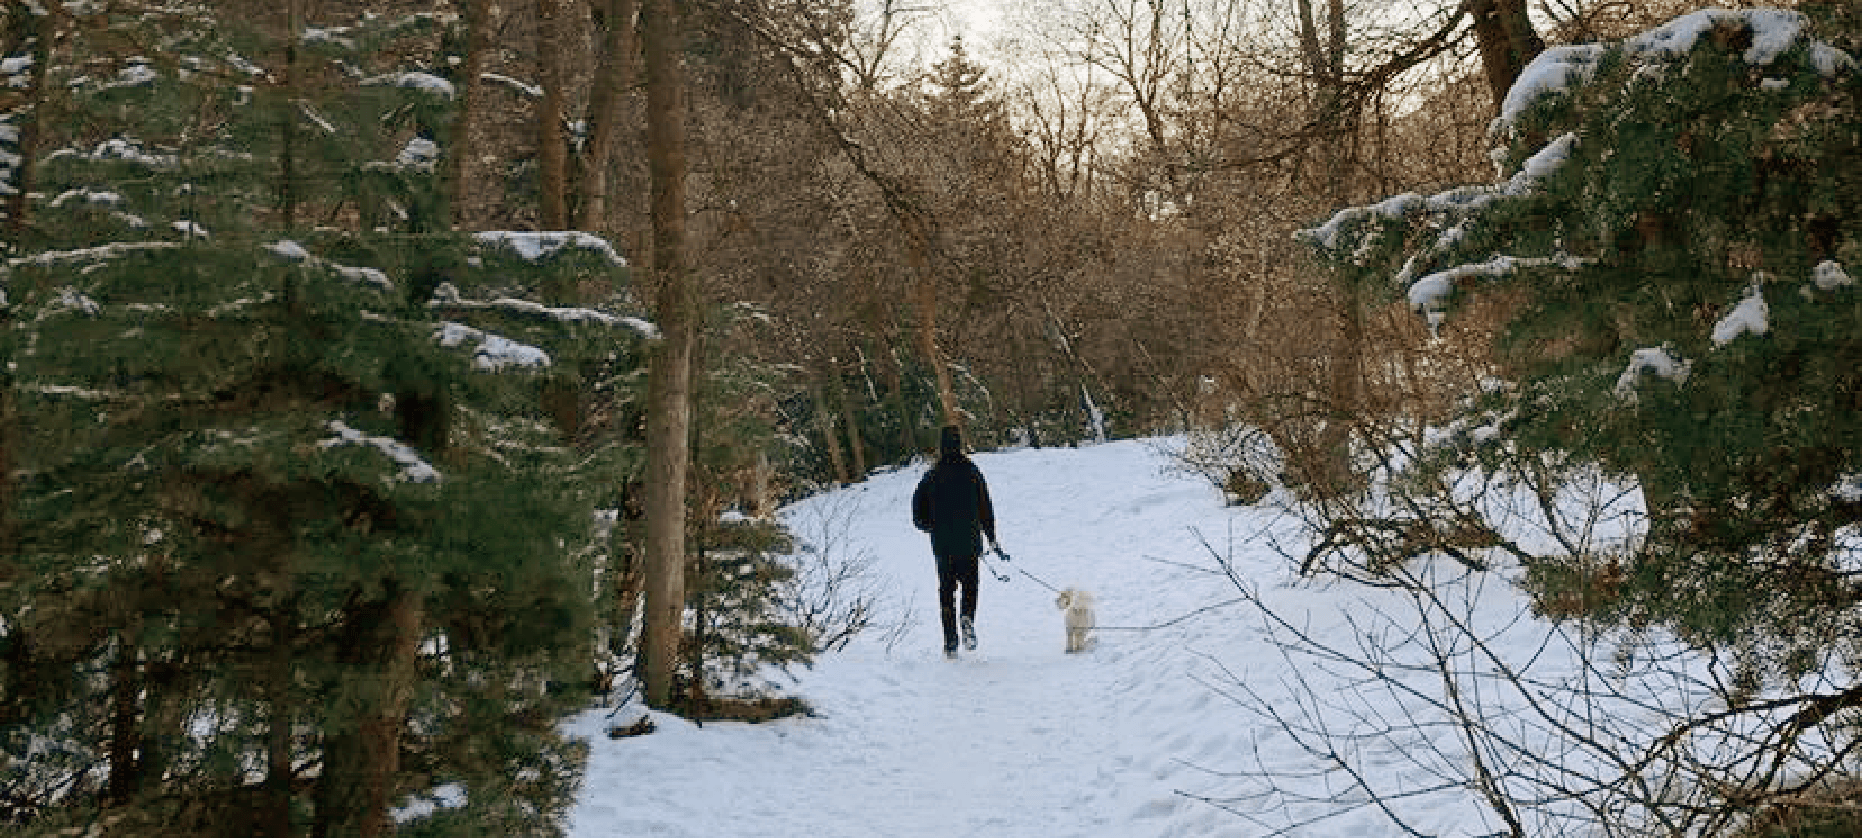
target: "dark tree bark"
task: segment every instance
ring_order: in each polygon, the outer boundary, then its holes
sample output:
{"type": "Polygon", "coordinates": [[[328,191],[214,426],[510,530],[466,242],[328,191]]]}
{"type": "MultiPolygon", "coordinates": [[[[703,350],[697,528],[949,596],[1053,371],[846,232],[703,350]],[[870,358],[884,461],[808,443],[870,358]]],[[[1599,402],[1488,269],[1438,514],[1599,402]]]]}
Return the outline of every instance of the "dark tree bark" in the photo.
{"type": "Polygon", "coordinates": [[[333,721],[323,743],[324,762],[316,793],[316,819],[311,833],[314,838],[329,836],[376,838],[392,833],[394,827],[390,814],[399,768],[400,739],[415,686],[418,646],[425,614],[421,594],[390,580],[386,600],[369,603],[352,612],[345,664],[355,676],[371,681],[348,710],[354,714],[333,721]]]}
{"type": "Polygon", "coordinates": [[[112,687],[111,738],[109,747],[110,765],[106,796],[109,801],[119,805],[128,803],[140,788],[140,733],[139,718],[141,711],[141,677],[137,661],[136,628],[133,623],[116,632],[117,648],[111,666],[112,687]]]}
{"type": "Polygon", "coordinates": [[[1497,109],[1525,67],[1544,50],[1544,44],[1530,21],[1526,0],[1468,0],[1475,34],[1485,75],[1497,109]]]}
{"type": "Polygon", "coordinates": [[[288,598],[271,617],[270,670],[266,673],[267,729],[267,772],[265,782],[266,811],[259,818],[268,835],[274,838],[291,838],[293,831],[291,812],[293,796],[292,779],[292,730],[294,721],[293,656],[296,605],[294,599],[288,598]]]}

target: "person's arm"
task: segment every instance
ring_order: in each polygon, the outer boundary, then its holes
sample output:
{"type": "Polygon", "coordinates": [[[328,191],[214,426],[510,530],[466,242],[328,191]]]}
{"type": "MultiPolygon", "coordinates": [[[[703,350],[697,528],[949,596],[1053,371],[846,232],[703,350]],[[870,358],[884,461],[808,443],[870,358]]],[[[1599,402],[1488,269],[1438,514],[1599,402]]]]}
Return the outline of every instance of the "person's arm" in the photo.
{"type": "Polygon", "coordinates": [[[926,480],[921,480],[913,494],[912,503],[912,512],[914,526],[921,531],[929,532],[933,527],[926,480]]]}
{"type": "Polygon", "coordinates": [[[976,484],[978,492],[978,520],[982,531],[992,545],[996,545],[999,553],[1000,547],[996,535],[992,501],[988,489],[987,484],[980,471],[976,470],[976,484]]]}

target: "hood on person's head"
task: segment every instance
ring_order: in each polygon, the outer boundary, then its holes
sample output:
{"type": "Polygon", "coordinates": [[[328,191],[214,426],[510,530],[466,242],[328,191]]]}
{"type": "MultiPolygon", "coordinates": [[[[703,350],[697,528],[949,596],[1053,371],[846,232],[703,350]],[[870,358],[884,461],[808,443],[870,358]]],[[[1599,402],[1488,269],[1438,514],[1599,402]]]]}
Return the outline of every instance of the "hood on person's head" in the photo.
{"type": "Polygon", "coordinates": [[[956,426],[950,425],[942,428],[940,440],[940,458],[949,460],[961,458],[963,454],[962,442],[960,429],[956,426]]]}

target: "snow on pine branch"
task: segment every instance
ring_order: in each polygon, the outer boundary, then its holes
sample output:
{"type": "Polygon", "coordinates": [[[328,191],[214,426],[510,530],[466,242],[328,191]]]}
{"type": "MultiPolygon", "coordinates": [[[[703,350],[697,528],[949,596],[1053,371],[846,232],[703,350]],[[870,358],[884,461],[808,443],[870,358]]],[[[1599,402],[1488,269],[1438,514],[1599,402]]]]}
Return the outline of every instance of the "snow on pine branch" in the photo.
{"type": "Polygon", "coordinates": [[[1350,260],[1362,264],[1386,222],[1406,223],[1411,213],[1426,216],[1435,228],[1447,227],[1426,247],[1409,257],[1392,281],[1403,286],[1411,308],[1426,317],[1433,333],[1445,318],[1446,303],[1460,280],[1476,277],[1495,278],[1512,274],[1521,268],[1559,268],[1572,271],[1595,261],[1564,254],[1542,257],[1524,257],[1496,254],[1484,262],[1456,265],[1415,278],[1418,265],[1458,246],[1467,233],[1466,220],[1500,200],[1525,198],[1569,160],[1577,144],[1576,133],[1567,133],[1551,141],[1524,161],[1519,171],[1502,183],[1461,187],[1426,197],[1408,192],[1373,205],[1342,209],[1319,227],[1295,232],[1295,237],[1334,254],[1353,244],[1350,260]]]}
{"type": "Polygon", "coordinates": [[[647,321],[632,317],[619,316],[588,308],[551,308],[531,301],[505,297],[486,301],[465,299],[452,283],[442,283],[434,290],[434,297],[426,304],[431,309],[476,310],[497,311],[524,317],[562,322],[592,322],[631,329],[645,338],[652,339],[658,336],[657,326],[647,321]]]}
{"type": "MultiPolygon", "coordinates": [[[[1855,60],[1843,51],[1808,35],[1808,18],[1797,12],[1772,9],[1727,10],[1707,9],[1688,14],[1621,42],[1621,47],[1630,59],[1656,65],[1685,58],[1702,36],[1721,26],[1745,26],[1752,32],[1752,43],[1741,56],[1751,66],[1771,66],[1794,47],[1803,46],[1809,67],[1826,78],[1857,67],[1855,60]]],[[[1498,135],[1512,128],[1520,115],[1546,95],[1565,95],[1589,82],[1608,49],[1607,45],[1589,44],[1549,47],[1525,68],[1503,101],[1500,115],[1492,123],[1492,133],[1498,135]]]]}
{"type": "Polygon", "coordinates": [[[63,148],[53,151],[45,157],[47,162],[65,157],[75,157],[92,162],[128,162],[159,169],[169,169],[178,165],[179,157],[173,154],[153,153],[144,150],[142,143],[138,140],[118,137],[103,141],[87,153],[70,148],[63,148]]]}
{"type": "MultiPolygon", "coordinates": [[[[1737,304],[1715,323],[1710,335],[1714,348],[1724,347],[1743,336],[1761,337],[1771,332],[1770,309],[1763,295],[1763,287],[1772,277],[1762,272],[1756,272],[1737,304]]],[[[1633,403],[1635,399],[1634,388],[1644,375],[1653,375],[1679,384],[1686,381],[1693,362],[1677,358],[1665,348],[1645,348],[1632,351],[1627,367],[1616,383],[1615,394],[1633,403]]],[[[1855,284],[1841,264],[1831,260],[1825,260],[1813,268],[1809,283],[1800,287],[1800,293],[1808,299],[1814,299],[1813,287],[1825,293],[1832,293],[1855,284]]]]}
{"type": "Polygon", "coordinates": [[[1295,231],[1294,237],[1298,240],[1310,243],[1326,251],[1337,251],[1340,245],[1340,236],[1366,223],[1380,219],[1398,220],[1427,203],[1423,196],[1416,193],[1404,193],[1386,199],[1376,204],[1360,207],[1350,207],[1340,210],[1320,227],[1295,231]]]}
{"type": "Polygon", "coordinates": [[[521,80],[502,74],[484,72],[480,74],[481,80],[502,84],[510,88],[519,94],[534,99],[540,99],[544,92],[541,86],[527,83],[521,80]]]}
{"type": "MultiPolygon", "coordinates": [[[[1394,229],[1412,230],[1411,221],[1422,220],[1443,231],[1430,243],[1416,248],[1391,280],[1405,289],[1411,306],[1429,318],[1432,329],[1441,322],[1442,311],[1458,280],[1474,276],[1497,277],[1523,267],[1552,266],[1575,269],[1586,261],[1558,254],[1534,259],[1493,254],[1486,262],[1448,266],[1416,279],[1430,261],[1463,243],[1469,221],[1500,203],[1528,198],[1571,159],[1581,140],[1569,131],[1545,144],[1522,161],[1518,170],[1497,183],[1459,187],[1425,198],[1414,193],[1401,194],[1372,205],[1342,209],[1318,227],[1296,232],[1295,237],[1325,251],[1332,258],[1363,266],[1377,245],[1390,240],[1394,229]]],[[[1664,67],[1689,55],[1703,36],[1720,27],[1740,27],[1750,32],[1751,40],[1740,56],[1749,65],[1770,67],[1794,51],[1800,55],[1801,67],[1827,78],[1857,68],[1853,57],[1808,35],[1808,19],[1799,13],[1775,10],[1709,10],[1688,14],[1615,45],[1577,45],[1548,48],[1527,67],[1503,100],[1501,115],[1492,123],[1495,136],[1509,132],[1523,113],[1546,96],[1566,95],[1591,81],[1598,66],[1612,50],[1620,50],[1644,72],[1661,73],[1664,67]]],[[[1741,307],[1739,321],[1723,324],[1729,335],[1721,344],[1743,333],[1761,333],[1751,327],[1763,322],[1762,298],[1741,307]]],[[[1818,287],[1836,281],[1833,274],[1819,273],[1818,287]]],[[[1496,149],[1496,163],[1503,163],[1503,150],[1496,149]]]]}
{"type": "Polygon", "coordinates": [[[441,474],[411,447],[393,438],[369,435],[338,420],[330,420],[325,426],[337,436],[319,441],[318,446],[325,449],[350,445],[360,445],[374,447],[402,468],[400,475],[404,481],[419,483],[437,483],[441,481],[441,474]]]}
{"type": "Polygon", "coordinates": [[[451,99],[456,91],[452,82],[432,74],[420,72],[402,72],[375,76],[360,80],[360,84],[366,86],[383,85],[407,88],[451,99]]]}
{"type": "Polygon", "coordinates": [[[1427,317],[1432,333],[1445,318],[1446,302],[1460,280],[1473,277],[1496,278],[1510,275],[1521,269],[1555,267],[1573,271],[1596,260],[1571,256],[1541,257],[1518,257],[1499,255],[1485,262],[1459,265],[1424,276],[1410,284],[1407,293],[1411,308],[1427,317]]]}
{"type": "Polygon", "coordinates": [[[61,193],[55,197],[47,204],[48,208],[56,209],[62,207],[70,201],[75,200],[88,204],[99,204],[109,206],[120,206],[125,202],[122,195],[114,191],[91,191],[83,189],[72,189],[61,193]]]}
{"type": "Polygon", "coordinates": [[[1665,348],[1654,347],[1634,350],[1625,370],[1619,377],[1615,385],[1614,392],[1617,396],[1633,404],[1637,399],[1635,388],[1644,375],[1650,375],[1670,381],[1678,385],[1685,382],[1691,371],[1692,362],[1677,358],[1665,348]]]}
{"type": "Polygon", "coordinates": [[[415,137],[410,139],[398,153],[393,161],[371,161],[363,165],[364,171],[411,171],[423,174],[432,174],[441,155],[441,151],[437,143],[424,137],[415,137]]]}
{"type": "Polygon", "coordinates": [[[1743,334],[1764,335],[1769,331],[1769,309],[1762,295],[1763,274],[1755,274],[1741,301],[1724,317],[1716,323],[1711,335],[1714,346],[1724,346],[1743,334]]]}
{"type": "Polygon", "coordinates": [[[615,266],[626,266],[626,262],[606,239],[585,232],[570,230],[566,231],[482,231],[474,234],[475,239],[484,244],[510,248],[526,261],[537,262],[566,249],[579,249],[593,251],[615,266]]]}
{"type": "Polygon", "coordinates": [[[1832,260],[1825,260],[1813,268],[1813,281],[1820,290],[1827,292],[1832,292],[1843,287],[1854,285],[1855,281],[1844,270],[1842,265],[1832,260]]]}
{"type": "Polygon", "coordinates": [[[472,365],[477,369],[495,372],[509,366],[528,367],[548,367],[553,363],[547,353],[542,349],[513,341],[507,338],[452,321],[443,321],[434,335],[441,346],[451,348],[463,345],[469,341],[477,343],[472,365]]]}
{"type": "Polygon", "coordinates": [[[9,268],[26,266],[37,267],[48,267],[79,262],[104,260],[139,251],[180,248],[183,243],[170,241],[144,241],[140,242],[116,242],[92,247],[58,251],[46,251],[29,256],[9,258],[7,262],[9,268]]]}
{"type": "Polygon", "coordinates": [[[297,242],[290,240],[280,240],[260,246],[265,250],[285,261],[313,267],[325,268],[352,283],[369,286],[381,291],[392,292],[396,286],[385,272],[374,268],[349,266],[328,262],[314,255],[297,242]]]}

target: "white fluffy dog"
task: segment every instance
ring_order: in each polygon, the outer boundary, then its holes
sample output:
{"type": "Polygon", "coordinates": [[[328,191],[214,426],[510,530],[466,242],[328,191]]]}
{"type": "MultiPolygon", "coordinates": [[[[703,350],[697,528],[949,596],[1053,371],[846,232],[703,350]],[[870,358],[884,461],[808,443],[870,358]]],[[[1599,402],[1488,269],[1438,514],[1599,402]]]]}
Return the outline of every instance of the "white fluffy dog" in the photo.
{"type": "Polygon", "coordinates": [[[1082,652],[1087,650],[1090,631],[1096,626],[1096,618],[1094,610],[1094,598],[1090,593],[1072,588],[1060,592],[1056,601],[1057,607],[1065,612],[1064,618],[1066,629],[1066,652],[1071,653],[1082,652]]]}

